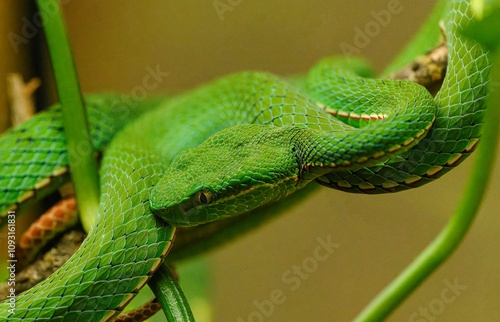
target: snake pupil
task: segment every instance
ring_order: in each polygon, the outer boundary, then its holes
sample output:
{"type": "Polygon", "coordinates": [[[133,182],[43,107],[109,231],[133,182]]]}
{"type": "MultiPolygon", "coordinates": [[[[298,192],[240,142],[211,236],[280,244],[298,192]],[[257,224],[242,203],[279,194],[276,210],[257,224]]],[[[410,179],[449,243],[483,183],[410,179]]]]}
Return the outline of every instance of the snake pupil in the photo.
{"type": "Polygon", "coordinates": [[[208,191],[198,191],[196,195],[196,200],[198,204],[202,205],[206,205],[211,203],[212,201],[212,196],[210,192],[208,191]]]}

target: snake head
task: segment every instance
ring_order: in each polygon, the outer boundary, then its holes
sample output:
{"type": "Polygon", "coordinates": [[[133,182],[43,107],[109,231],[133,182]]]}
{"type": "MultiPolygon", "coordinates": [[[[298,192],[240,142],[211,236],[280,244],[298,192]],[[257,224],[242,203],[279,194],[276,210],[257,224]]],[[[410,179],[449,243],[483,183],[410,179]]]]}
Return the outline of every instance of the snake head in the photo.
{"type": "Polygon", "coordinates": [[[150,207],[153,212],[167,222],[175,226],[192,226],[247,212],[259,206],[279,199],[296,190],[299,171],[295,150],[291,143],[290,135],[286,129],[260,125],[240,125],[217,132],[197,147],[182,151],[174,160],[160,181],[150,192],[150,207]]]}

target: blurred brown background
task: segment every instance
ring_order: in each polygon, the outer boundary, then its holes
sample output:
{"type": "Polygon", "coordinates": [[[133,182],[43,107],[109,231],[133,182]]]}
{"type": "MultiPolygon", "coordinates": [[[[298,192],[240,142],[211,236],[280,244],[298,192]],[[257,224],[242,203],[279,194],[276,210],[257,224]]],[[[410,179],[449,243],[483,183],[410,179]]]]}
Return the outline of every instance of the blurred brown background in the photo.
{"type": "MultiPolygon", "coordinates": [[[[304,321],[349,321],[427,245],[447,221],[461,196],[472,162],[468,160],[442,179],[414,191],[382,196],[353,195],[322,188],[298,207],[264,227],[206,256],[215,271],[212,292],[214,321],[304,321]],[[313,267],[311,258],[318,244],[317,238],[328,238],[340,245],[327,259],[313,267]],[[277,290],[282,291],[281,302],[267,318],[259,311],[255,303],[268,303],[277,290]],[[311,270],[295,284],[283,279],[283,274],[289,278],[296,275],[288,271],[303,264],[311,270]]],[[[372,11],[379,12],[399,2],[395,0],[349,1],[237,1],[175,1],[171,0],[131,1],[106,0],[68,1],[63,7],[84,92],[117,91],[128,93],[141,84],[148,66],[170,74],[154,92],[173,92],[187,89],[225,74],[247,69],[269,71],[284,75],[303,73],[321,57],[342,53],[340,43],[354,46],[355,28],[363,29],[376,20],[372,11]]],[[[498,165],[489,190],[474,227],[456,254],[427,281],[391,317],[389,321],[500,321],[500,263],[498,214],[500,185],[498,165]]],[[[6,126],[5,73],[13,71],[21,72],[27,78],[37,74],[43,77],[42,91],[53,93],[49,64],[39,45],[44,41],[37,37],[19,45],[17,54],[7,36],[13,33],[21,36],[25,21],[33,18],[33,8],[21,1],[0,1],[0,58],[0,126],[6,126]]],[[[374,30],[366,47],[357,49],[380,71],[418,28],[435,1],[400,0],[400,13],[391,14],[389,23],[374,30]]],[[[40,95],[46,102],[56,100],[52,95],[40,95]]]]}

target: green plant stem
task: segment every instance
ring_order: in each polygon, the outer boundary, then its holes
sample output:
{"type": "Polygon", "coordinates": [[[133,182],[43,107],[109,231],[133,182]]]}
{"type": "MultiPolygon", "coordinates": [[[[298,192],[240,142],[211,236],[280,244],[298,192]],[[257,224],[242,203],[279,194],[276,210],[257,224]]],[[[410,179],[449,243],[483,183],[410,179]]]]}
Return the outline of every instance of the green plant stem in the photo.
{"type": "Polygon", "coordinates": [[[155,272],[148,284],[163,308],[167,321],[172,322],[195,321],[187,300],[178,283],[166,265],[162,264],[157,272],[155,272]]]}
{"type": "Polygon", "coordinates": [[[63,112],[63,123],[68,149],[68,155],[71,175],[74,185],[83,227],[87,232],[96,217],[99,201],[99,192],[97,168],[96,162],[93,156],[93,151],[86,114],[71,50],[61,10],[57,0],[37,0],[38,9],[42,15],[45,33],[55,78],[59,98],[63,112]]]}
{"type": "MultiPolygon", "coordinates": [[[[386,317],[411,293],[442,263],[453,253],[467,232],[476,214],[485,191],[494,163],[499,132],[498,128],[500,120],[500,92],[496,89],[490,97],[481,139],[473,169],[467,187],[455,212],[447,225],[432,243],[391,283],[356,317],[355,321],[381,321],[386,317]]],[[[500,55],[497,51],[492,69],[493,79],[500,80],[500,55]]]]}

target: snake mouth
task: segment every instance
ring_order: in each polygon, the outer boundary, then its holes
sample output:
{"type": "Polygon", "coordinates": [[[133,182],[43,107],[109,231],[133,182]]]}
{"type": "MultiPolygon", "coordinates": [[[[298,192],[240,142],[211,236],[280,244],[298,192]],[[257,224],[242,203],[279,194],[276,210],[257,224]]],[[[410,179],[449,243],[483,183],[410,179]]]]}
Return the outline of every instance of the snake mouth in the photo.
{"type": "Polygon", "coordinates": [[[179,206],[182,210],[182,212],[186,213],[190,211],[190,210],[194,208],[194,206],[190,206],[180,205],[179,206]]]}
{"type": "Polygon", "coordinates": [[[174,226],[178,227],[193,226],[204,222],[204,217],[197,207],[187,200],[183,202],[169,207],[155,207],[152,203],[150,206],[151,211],[156,215],[162,219],[167,223],[174,226]]]}

